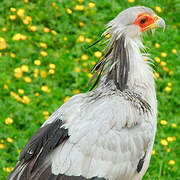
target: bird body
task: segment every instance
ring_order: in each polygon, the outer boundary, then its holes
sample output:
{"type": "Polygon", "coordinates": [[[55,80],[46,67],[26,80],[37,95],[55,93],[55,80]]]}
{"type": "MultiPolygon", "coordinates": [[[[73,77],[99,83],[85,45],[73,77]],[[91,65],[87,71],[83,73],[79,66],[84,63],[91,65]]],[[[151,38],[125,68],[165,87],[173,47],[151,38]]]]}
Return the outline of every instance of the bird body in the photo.
{"type": "MultiPolygon", "coordinates": [[[[130,32],[132,27],[128,27],[124,32],[125,25],[116,24],[117,18],[124,18],[127,14],[125,9],[125,12],[120,13],[115,19],[108,24],[108,30],[104,33],[108,33],[112,35],[106,49],[106,53],[104,57],[95,67],[95,71],[101,75],[101,81],[97,88],[89,92],[76,95],[72,97],[52,114],[49,118],[28,142],[22,152],[19,160],[13,172],[9,175],[8,180],[61,180],[59,179],[78,180],[92,179],[95,180],[141,180],[145,173],[148,167],[155,137],[157,113],[157,104],[153,73],[148,61],[143,60],[148,58],[146,54],[142,54],[140,50],[144,48],[138,31],[130,32]]],[[[133,7],[135,11],[138,11],[138,14],[143,12],[154,12],[148,8],[142,7],[133,7]]],[[[132,11],[135,15],[134,23],[137,17],[137,13],[132,11]]]]}

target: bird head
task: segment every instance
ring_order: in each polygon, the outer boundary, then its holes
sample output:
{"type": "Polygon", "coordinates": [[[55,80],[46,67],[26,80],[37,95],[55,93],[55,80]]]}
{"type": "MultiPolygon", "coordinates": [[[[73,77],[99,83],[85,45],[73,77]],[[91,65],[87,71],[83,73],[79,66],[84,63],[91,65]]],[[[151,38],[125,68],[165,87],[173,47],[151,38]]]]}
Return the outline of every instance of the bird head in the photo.
{"type": "Polygon", "coordinates": [[[140,53],[139,48],[144,48],[143,43],[142,45],[141,38],[142,34],[148,30],[154,30],[159,27],[165,29],[165,21],[154,13],[152,9],[142,6],[138,6],[136,7],[132,7],[125,10],[121,12],[112,20],[107,24],[107,30],[103,34],[102,38],[93,44],[93,45],[97,43],[103,39],[107,34],[111,35],[108,40],[108,44],[104,50],[105,54],[101,60],[95,65],[92,72],[96,71],[90,81],[90,83],[98,76],[96,80],[91,89],[93,89],[97,84],[103,71],[103,75],[105,84],[112,80],[113,80],[117,88],[121,91],[125,90],[128,86],[128,77],[130,73],[130,68],[135,67],[129,64],[132,63],[132,55],[137,58],[137,56],[144,60],[138,53],[140,53]],[[131,56],[130,54],[131,51],[131,56]]]}
{"type": "Polygon", "coordinates": [[[165,29],[165,22],[163,19],[156,15],[152,9],[142,6],[138,6],[136,7],[132,7],[125,10],[120,13],[111,21],[107,24],[107,31],[104,33],[106,33],[120,37],[121,34],[126,35],[130,37],[134,37],[141,36],[145,31],[150,30],[154,30],[154,29],[159,27],[165,29]]]}

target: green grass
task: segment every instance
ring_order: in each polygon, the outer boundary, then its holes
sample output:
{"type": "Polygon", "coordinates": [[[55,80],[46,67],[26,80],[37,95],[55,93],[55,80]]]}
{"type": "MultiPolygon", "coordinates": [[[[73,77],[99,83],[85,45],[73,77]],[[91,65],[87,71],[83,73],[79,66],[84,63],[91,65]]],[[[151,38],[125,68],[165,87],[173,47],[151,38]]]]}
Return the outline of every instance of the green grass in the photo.
{"type": "MultiPolygon", "coordinates": [[[[165,19],[167,26],[165,33],[158,29],[155,35],[148,34],[144,39],[144,44],[150,49],[146,50],[151,54],[152,59],[159,57],[162,63],[154,62],[154,69],[159,75],[156,81],[158,104],[158,124],[156,138],[154,147],[155,153],[152,157],[148,171],[143,179],[148,180],[175,180],[180,179],[180,143],[179,139],[180,123],[180,102],[179,98],[180,86],[180,52],[179,48],[180,40],[180,25],[179,21],[180,17],[180,5],[177,0],[160,0],[156,1],[150,0],[138,0],[131,4],[126,0],[122,1],[118,0],[92,0],[96,6],[92,8],[88,8],[89,1],[85,1],[81,3],[76,0],[56,0],[52,1],[36,0],[29,0],[28,4],[21,0],[1,0],[0,5],[0,36],[6,41],[6,45],[5,49],[0,50],[1,54],[0,61],[0,158],[0,179],[4,180],[7,175],[9,170],[14,167],[19,155],[19,152],[33,133],[37,130],[47,117],[48,112],[51,113],[73,94],[79,91],[85,93],[88,89],[87,84],[90,75],[89,73],[94,64],[99,59],[93,53],[97,51],[102,51],[103,47],[100,44],[87,50],[84,48],[92,43],[86,41],[88,37],[93,41],[97,40],[100,36],[104,29],[104,25],[118,14],[122,10],[128,7],[136,5],[143,5],[148,6],[155,10],[155,6],[159,6],[163,11],[157,14],[165,19]],[[26,40],[15,41],[11,39],[17,32],[27,36],[26,40]],[[166,139],[169,137],[175,137],[173,142],[168,142],[167,147],[161,144],[162,139],[166,139]],[[17,9],[24,9],[24,17],[17,16],[17,12],[12,12],[12,7],[17,9]],[[54,75],[49,73],[49,64],[56,64],[54,75]],[[32,20],[28,25],[24,24],[23,20],[26,16],[30,16],[32,20]],[[83,5],[83,11],[77,11],[73,8],[78,4],[83,5]],[[6,117],[13,118],[13,124],[5,124],[6,117]],[[41,90],[42,86],[48,86],[50,92],[45,92],[41,90]],[[22,65],[27,65],[29,69],[22,74],[22,65]],[[30,25],[36,26],[37,30],[34,32],[29,30],[30,25]],[[37,59],[41,61],[41,65],[38,66],[33,63],[37,59]],[[88,60],[82,60],[81,56],[85,54],[88,55],[88,60]],[[48,27],[50,32],[46,34],[43,30],[44,27],[48,27]],[[160,120],[166,120],[168,125],[161,125],[160,120]],[[24,77],[29,77],[31,82],[28,83],[24,81],[24,77]],[[80,35],[84,37],[85,41],[81,42],[78,40],[80,35]],[[47,44],[47,48],[44,48],[39,45],[43,42],[47,44]],[[16,20],[10,20],[10,15],[16,15],[16,20]],[[67,14],[67,8],[72,9],[72,14],[67,14]],[[175,165],[169,164],[169,160],[175,160],[175,165]],[[42,56],[41,51],[47,52],[47,56],[42,56]],[[18,89],[24,89],[24,94],[19,93],[18,89]],[[162,57],[162,52],[167,53],[167,57],[162,57]],[[154,43],[159,43],[160,47],[156,48],[154,43]],[[83,22],[85,26],[80,26],[78,22],[83,22]],[[39,74],[34,76],[34,72],[39,70],[39,74]],[[176,49],[177,53],[172,53],[172,49],[176,49]],[[174,122],[178,127],[171,127],[174,122]],[[55,30],[57,34],[53,34],[51,30],[55,30]],[[15,68],[19,73],[15,74],[15,68]],[[24,102],[23,96],[27,96],[24,102]],[[167,148],[170,148],[170,152],[167,152],[167,148]],[[1,28],[6,28],[6,31],[1,28]],[[52,4],[53,2],[57,5],[52,4]]],[[[0,40],[0,47],[3,48],[3,43],[2,38],[0,40]]]]}

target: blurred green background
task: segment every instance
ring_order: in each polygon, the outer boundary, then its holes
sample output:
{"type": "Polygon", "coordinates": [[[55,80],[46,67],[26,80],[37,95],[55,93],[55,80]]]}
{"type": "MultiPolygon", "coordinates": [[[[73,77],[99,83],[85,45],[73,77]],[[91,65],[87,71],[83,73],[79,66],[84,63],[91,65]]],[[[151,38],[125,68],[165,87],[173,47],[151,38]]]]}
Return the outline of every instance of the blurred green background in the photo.
{"type": "Polygon", "coordinates": [[[179,0],[160,0],[158,1],[150,0],[56,0],[1,0],[0,3],[0,179],[4,180],[15,165],[20,152],[31,135],[35,132],[54,110],[67,100],[71,96],[88,90],[87,83],[91,76],[90,71],[93,66],[102,55],[102,50],[104,46],[100,44],[86,50],[86,48],[100,37],[106,23],[113,18],[121,11],[129,7],[137,5],[144,5],[151,8],[166,21],[167,27],[164,33],[158,29],[155,34],[148,33],[144,39],[144,44],[148,47],[147,52],[151,54],[151,58],[155,61],[153,66],[155,71],[159,113],[158,118],[158,126],[156,138],[149,169],[144,178],[146,180],[175,180],[180,179],[180,136],[179,132],[180,128],[180,53],[179,47],[180,41],[180,4],[179,0]]]}

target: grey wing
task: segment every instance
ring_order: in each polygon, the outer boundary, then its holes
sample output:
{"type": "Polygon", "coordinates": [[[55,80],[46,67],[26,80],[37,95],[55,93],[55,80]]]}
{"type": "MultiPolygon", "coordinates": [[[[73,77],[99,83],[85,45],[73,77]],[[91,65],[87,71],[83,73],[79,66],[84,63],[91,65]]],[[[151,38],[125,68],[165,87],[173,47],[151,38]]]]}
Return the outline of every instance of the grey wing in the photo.
{"type": "Polygon", "coordinates": [[[73,111],[68,108],[70,104],[65,104],[62,115],[62,119],[65,119],[64,127],[68,128],[69,136],[65,144],[63,144],[56,149],[52,154],[50,158],[52,163],[52,173],[57,175],[62,174],[87,177],[88,178],[98,177],[115,180],[115,179],[122,180],[141,179],[145,172],[148,166],[151,154],[156,128],[156,116],[154,112],[149,113],[132,105],[133,104],[121,97],[106,97],[98,100],[93,103],[89,102],[87,107],[83,102],[82,106],[78,107],[77,113],[73,113],[73,111]],[[69,113],[70,118],[67,117],[69,113]],[[68,114],[64,113],[68,111],[68,114]]]}

